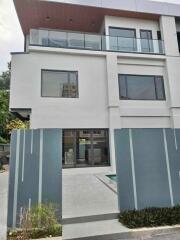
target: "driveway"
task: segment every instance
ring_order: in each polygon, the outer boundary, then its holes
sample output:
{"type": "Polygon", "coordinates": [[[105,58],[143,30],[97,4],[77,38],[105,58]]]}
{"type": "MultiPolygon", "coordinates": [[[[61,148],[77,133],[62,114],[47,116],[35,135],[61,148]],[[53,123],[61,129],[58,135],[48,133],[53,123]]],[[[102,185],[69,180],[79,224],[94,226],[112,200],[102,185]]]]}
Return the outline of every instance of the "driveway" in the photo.
{"type": "Polygon", "coordinates": [[[7,172],[5,173],[0,173],[0,240],[5,240],[6,238],[6,231],[7,215],[7,203],[8,187],[8,174],[7,172]]]}

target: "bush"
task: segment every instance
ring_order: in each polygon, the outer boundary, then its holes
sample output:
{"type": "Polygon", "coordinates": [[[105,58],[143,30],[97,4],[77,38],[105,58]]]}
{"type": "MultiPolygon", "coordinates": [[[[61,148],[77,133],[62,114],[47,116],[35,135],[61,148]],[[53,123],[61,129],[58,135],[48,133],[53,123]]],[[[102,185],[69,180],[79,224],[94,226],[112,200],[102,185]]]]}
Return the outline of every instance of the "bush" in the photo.
{"type": "Polygon", "coordinates": [[[149,208],[138,211],[134,210],[135,211],[128,211],[124,212],[119,215],[119,221],[123,224],[129,228],[133,228],[152,227],[163,226],[180,224],[180,206],[176,206],[172,208],[149,208]]]}
{"type": "Polygon", "coordinates": [[[56,211],[55,207],[51,204],[48,205],[42,204],[29,209],[31,210],[24,209],[22,215],[21,217],[20,215],[20,230],[14,231],[9,231],[8,234],[8,239],[10,240],[19,239],[23,240],[49,237],[50,236],[54,237],[61,236],[62,234],[62,230],[61,226],[58,222],[56,215],[56,211]]]}

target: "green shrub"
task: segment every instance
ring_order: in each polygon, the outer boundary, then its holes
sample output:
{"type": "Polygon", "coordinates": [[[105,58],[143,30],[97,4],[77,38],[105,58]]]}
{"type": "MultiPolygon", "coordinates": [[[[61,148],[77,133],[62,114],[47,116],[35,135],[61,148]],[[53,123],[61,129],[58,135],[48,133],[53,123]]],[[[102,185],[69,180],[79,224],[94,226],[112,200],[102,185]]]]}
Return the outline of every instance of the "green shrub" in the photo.
{"type": "Polygon", "coordinates": [[[180,206],[176,206],[172,208],[149,208],[138,211],[134,210],[135,211],[128,211],[124,212],[119,215],[119,221],[123,224],[129,228],[133,228],[152,227],[163,226],[180,224],[180,206]]]}

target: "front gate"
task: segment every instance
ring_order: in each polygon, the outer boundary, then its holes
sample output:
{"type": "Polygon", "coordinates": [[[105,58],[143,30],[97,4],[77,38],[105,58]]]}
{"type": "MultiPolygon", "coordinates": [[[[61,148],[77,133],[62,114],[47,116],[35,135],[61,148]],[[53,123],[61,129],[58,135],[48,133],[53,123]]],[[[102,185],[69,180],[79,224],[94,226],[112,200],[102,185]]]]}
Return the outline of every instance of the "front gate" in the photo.
{"type": "Polygon", "coordinates": [[[23,208],[30,208],[35,205],[43,203],[52,203],[58,208],[59,218],[61,221],[62,211],[62,129],[38,129],[36,130],[17,130],[12,132],[11,141],[10,166],[9,186],[8,209],[8,227],[13,228],[18,227],[20,222],[20,218],[23,208]]]}
{"type": "Polygon", "coordinates": [[[119,206],[120,211],[139,209],[150,207],[171,207],[180,204],[180,129],[119,129],[115,131],[116,164],[117,162],[117,182],[119,206]]]}

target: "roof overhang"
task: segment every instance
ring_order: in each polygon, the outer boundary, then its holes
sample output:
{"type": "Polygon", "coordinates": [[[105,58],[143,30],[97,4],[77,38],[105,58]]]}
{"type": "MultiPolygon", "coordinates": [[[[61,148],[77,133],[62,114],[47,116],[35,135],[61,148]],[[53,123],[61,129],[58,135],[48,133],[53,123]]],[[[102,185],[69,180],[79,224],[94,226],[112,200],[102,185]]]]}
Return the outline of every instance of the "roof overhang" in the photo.
{"type": "Polygon", "coordinates": [[[159,19],[160,13],[156,12],[154,13],[144,11],[143,12],[139,5],[140,10],[138,10],[134,0],[123,0],[119,1],[115,0],[100,0],[66,1],[60,1],[60,2],[41,0],[14,0],[14,2],[17,13],[24,35],[28,35],[31,28],[41,28],[58,29],[75,31],[90,32],[99,32],[103,22],[105,15],[136,18],[151,19],[159,19]]]}

